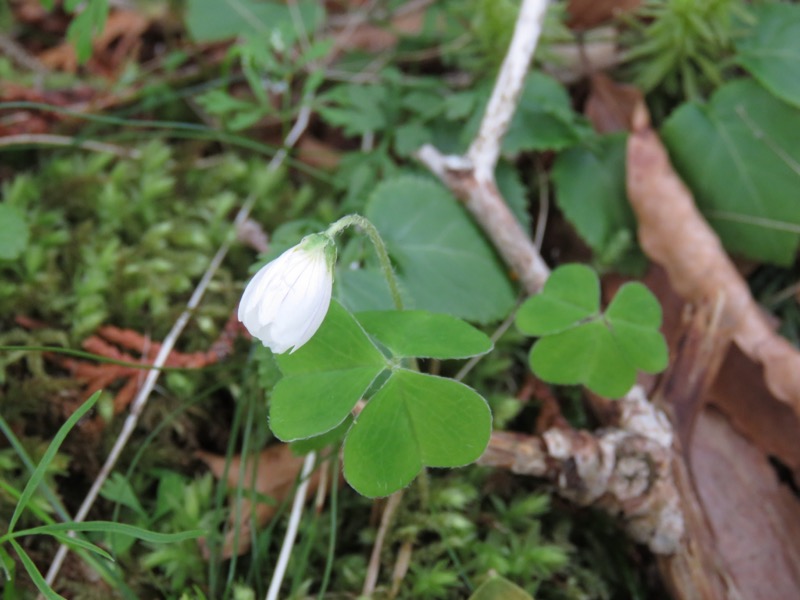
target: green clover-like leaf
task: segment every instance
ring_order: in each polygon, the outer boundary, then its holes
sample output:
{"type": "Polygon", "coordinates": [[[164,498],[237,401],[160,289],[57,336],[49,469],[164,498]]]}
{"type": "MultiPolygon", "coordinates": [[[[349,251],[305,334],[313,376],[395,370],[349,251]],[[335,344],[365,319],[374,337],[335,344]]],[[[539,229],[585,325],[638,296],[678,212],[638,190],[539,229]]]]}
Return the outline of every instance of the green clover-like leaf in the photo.
{"type": "Polygon", "coordinates": [[[597,276],[593,270],[582,264],[569,264],[556,269],[549,277],[542,292],[528,299],[520,308],[517,315],[517,324],[521,331],[529,335],[536,336],[551,335],[572,326],[577,322],[595,316],[599,313],[600,297],[600,288],[597,276]]]}
{"type": "Polygon", "coordinates": [[[357,314],[356,317],[366,331],[390,350],[395,357],[415,357],[445,359],[465,358],[486,353],[492,349],[493,344],[487,336],[467,323],[453,316],[422,311],[370,311],[357,314]]]}
{"type": "Polygon", "coordinates": [[[648,373],[657,373],[665,369],[668,363],[668,350],[664,339],[658,329],[662,321],[662,308],[654,296],[644,285],[637,283],[627,283],[621,287],[606,310],[605,317],[615,335],[615,339],[624,351],[628,359],[638,369],[648,373]]]}
{"type": "Polygon", "coordinates": [[[350,485],[360,493],[369,497],[386,496],[408,485],[423,467],[458,467],[472,462],[480,456],[488,443],[491,432],[491,413],[485,400],[468,386],[455,381],[403,369],[396,370],[355,420],[344,445],[344,474],[350,485]]]}
{"type": "Polygon", "coordinates": [[[294,353],[278,356],[277,361],[284,376],[275,386],[270,403],[270,427],[277,438],[286,441],[309,438],[326,432],[341,424],[375,379],[387,366],[387,361],[351,314],[334,300],[321,327],[309,342],[294,353]]]}
{"type": "Polygon", "coordinates": [[[609,397],[620,397],[628,391],[635,381],[637,369],[653,374],[664,369],[668,362],[667,348],[659,329],[662,317],[661,308],[657,300],[645,286],[639,283],[628,283],[622,286],[604,314],[600,313],[599,279],[592,270],[582,265],[566,265],[553,272],[541,293],[527,300],[518,313],[517,325],[525,334],[541,336],[530,352],[530,366],[534,373],[543,380],[557,384],[583,384],[598,394],[609,397]]]}

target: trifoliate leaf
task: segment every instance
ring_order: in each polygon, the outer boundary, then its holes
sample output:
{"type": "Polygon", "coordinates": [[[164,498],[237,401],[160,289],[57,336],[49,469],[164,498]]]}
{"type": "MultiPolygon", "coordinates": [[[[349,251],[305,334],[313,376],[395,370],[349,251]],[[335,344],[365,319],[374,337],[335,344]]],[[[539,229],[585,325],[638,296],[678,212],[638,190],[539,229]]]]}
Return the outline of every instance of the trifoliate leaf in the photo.
{"type": "Polygon", "coordinates": [[[530,364],[534,373],[543,380],[557,384],[583,384],[598,394],[611,398],[623,396],[635,382],[637,369],[653,374],[664,369],[668,362],[667,348],[659,329],[663,315],[658,301],[646,287],[639,283],[628,283],[622,286],[603,315],[600,311],[599,279],[592,270],[582,265],[567,265],[558,268],[551,275],[541,293],[528,299],[520,309],[517,318],[518,327],[526,334],[541,336],[531,349],[530,364]]]}
{"type": "Polygon", "coordinates": [[[415,357],[445,359],[465,358],[486,353],[492,349],[492,342],[486,335],[465,322],[449,315],[432,313],[424,311],[375,311],[359,313],[355,316],[367,332],[390,350],[395,357],[415,357]]]}
{"type": "Polygon", "coordinates": [[[270,406],[270,427],[277,438],[286,441],[308,438],[330,431],[344,420],[375,379],[387,366],[386,360],[353,317],[335,301],[331,305],[324,322],[312,339],[295,352],[277,357],[278,364],[284,375],[273,390],[270,406]]]}
{"type": "Polygon", "coordinates": [[[344,445],[344,474],[350,485],[360,493],[368,497],[386,496],[408,485],[423,467],[453,467],[462,466],[474,461],[483,453],[491,433],[491,414],[485,400],[471,388],[455,381],[401,369],[396,370],[355,420],[344,445]]]}

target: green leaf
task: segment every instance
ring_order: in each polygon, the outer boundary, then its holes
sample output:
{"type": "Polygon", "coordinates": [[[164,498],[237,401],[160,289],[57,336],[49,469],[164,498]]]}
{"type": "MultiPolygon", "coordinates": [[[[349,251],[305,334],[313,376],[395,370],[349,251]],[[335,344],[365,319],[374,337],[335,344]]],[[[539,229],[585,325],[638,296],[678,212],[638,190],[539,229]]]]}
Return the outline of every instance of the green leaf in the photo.
{"type": "Polygon", "coordinates": [[[334,87],[319,98],[321,102],[317,108],[322,118],[331,125],[341,127],[346,136],[357,136],[387,128],[390,124],[387,118],[390,100],[386,86],[376,84],[372,85],[341,84],[334,87]]]}
{"type": "Polygon", "coordinates": [[[656,298],[644,285],[637,283],[626,283],[619,290],[605,312],[605,317],[610,326],[617,342],[623,349],[628,360],[638,369],[648,373],[657,373],[665,369],[668,363],[668,351],[664,338],[658,330],[662,322],[662,309],[656,298]]]}
{"type": "Polygon", "coordinates": [[[71,536],[67,533],[61,532],[50,532],[49,534],[59,542],[73,549],[82,549],[94,553],[111,562],[114,562],[114,558],[105,550],[99,546],[81,538],[71,536]]]}
{"type": "Polygon", "coordinates": [[[584,265],[566,265],[553,271],[541,293],[528,299],[520,309],[517,318],[518,327],[527,334],[542,336],[530,351],[530,367],[542,380],[561,385],[583,384],[598,394],[611,398],[623,396],[635,382],[637,369],[653,374],[664,369],[668,363],[667,347],[659,329],[663,315],[658,301],[646,287],[636,281],[622,286],[604,314],[600,314],[599,282],[595,273],[584,265]]]}
{"type": "Polygon", "coordinates": [[[536,342],[531,351],[530,360],[531,369],[538,377],[548,382],[561,385],[582,384],[600,395],[611,398],[622,397],[635,382],[636,371],[630,363],[607,326],[595,320],[554,335],[542,338],[536,342]]]}
{"type": "Polygon", "coordinates": [[[776,99],[752,80],[739,80],[727,84],[716,92],[708,105],[686,104],[674,112],[663,128],[662,134],[676,168],[693,192],[698,205],[729,251],[754,259],[789,266],[796,255],[800,229],[800,204],[797,191],[800,187],[800,173],[797,167],[800,162],[800,111],[776,99]]]}
{"type": "Polygon", "coordinates": [[[131,509],[140,517],[147,518],[147,514],[140,502],[129,480],[124,475],[115,472],[111,474],[102,487],[100,493],[103,498],[127,507],[131,509]]]}
{"type": "Polygon", "coordinates": [[[481,585],[470,597],[469,600],[533,600],[533,597],[522,589],[506,579],[501,577],[493,577],[481,585]]]}
{"type": "Polygon", "coordinates": [[[521,179],[518,171],[514,165],[504,160],[498,162],[495,172],[495,177],[498,189],[514,215],[519,222],[526,231],[531,227],[531,215],[528,207],[527,190],[521,179]]]}
{"type": "Polygon", "coordinates": [[[602,253],[621,230],[635,232],[636,222],[627,199],[625,178],[626,144],[627,134],[615,134],[596,138],[592,142],[579,145],[560,153],[553,166],[552,175],[558,205],[584,241],[597,253],[602,253]]]}
{"type": "MultiPolygon", "coordinates": [[[[350,312],[359,312],[369,310],[392,310],[395,306],[387,283],[383,273],[376,267],[352,269],[340,264],[337,269],[334,285],[334,295],[350,312]]],[[[406,304],[411,303],[411,299],[401,284],[401,296],[406,304]]]]}
{"type": "Polygon", "coordinates": [[[745,68],[768,90],[783,100],[800,109],[800,6],[789,4],[767,4],[748,8],[754,15],[757,23],[748,36],[739,39],[736,45],[738,53],[737,60],[745,68]]]}
{"type": "Polygon", "coordinates": [[[29,227],[22,214],[14,207],[7,204],[0,204],[0,259],[11,260],[19,258],[27,248],[29,237],[29,227]]]}
{"type": "Polygon", "coordinates": [[[33,535],[51,535],[66,531],[87,532],[96,532],[130,536],[145,542],[164,544],[176,543],[200,537],[209,533],[204,530],[195,530],[173,533],[164,533],[156,532],[132,525],[107,521],[89,521],[85,522],[67,522],[55,523],[27,529],[14,533],[14,537],[33,535]]]}
{"type": "Polygon", "coordinates": [[[445,359],[465,358],[487,353],[491,350],[493,345],[488,336],[461,320],[449,315],[432,313],[424,311],[373,311],[356,314],[356,318],[367,332],[390,350],[395,357],[417,357],[445,359]]]}
{"type": "Polygon", "coordinates": [[[8,525],[7,535],[11,534],[19,518],[44,477],[50,464],[55,457],[59,448],[70,431],[87,412],[91,410],[101,396],[101,391],[97,391],[76,410],[59,429],[35,469],[22,492],[8,525]]]}
{"type": "Polygon", "coordinates": [[[91,57],[93,37],[100,35],[104,29],[109,10],[108,0],[90,0],[72,20],[67,31],[67,38],[75,47],[78,60],[82,64],[91,57]]]}
{"type": "Polygon", "coordinates": [[[312,451],[319,451],[340,442],[344,437],[352,424],[352,417],[349,413],[347,418],[341,423],[333,429],[317,436],[292,442],[290,446],[294,454],[299,455],[304,455],[312,451]]]}
{"type": "Polygon", "coordinates": [[[33,561],[19,544],[12,538],[9,542],[19,558],[29,576],[40,593],[48,600],[65,600],[64,597],[56,593],[47,583],[45,579],[41,574],[33,561]]]}
{"type": "Polygon", "coordinates": [[[375,379],[387,366],[386,359],[373,344],[356,320],[334,300],[322,325],[310,341],[294,353],[278,356],[277,361],[284,376],[274,388],[270,405],[270,428],[280,440],[289,441],[312,437],[333,429],[344,420],[375,379]]]}
{"type": "Polygon", "coordinates": [[[569,95],[563,86],[553,78],[537,71],[532,73],[526,78],[520,101],[502,145],[503,152],[514,153],[522,151],[560,150],[576,143],[592,131],[573,109],[569,95]]]}
{"type": "MultiPolygon", "coordinates": [[[[285,3],[265,0],[187,0],[185,17],[187,30],[195,42],[213,42],[241,36],[247,36],[272,42],[272,36],[279,35],[284,45],[289,46],[297,39],[297,33],[291,10],[285,3]]],[[[296,4],[301,23],[307,33],[315,32],[324,20],[325,14],[323,5],[315,0],[299,0],[296,4]]]]}
{"type": "Polygon", "coordinates": [[[375,190],[367,205],[366,215],[379,230],[396,265],[399,279],[413,301],[411,307],[439,313],[447,313],[464,319],[485,323],[502,319],[512,308],[515,298],[514,289],[492,249],[472,222],[448,191],[436,182],[411,176],[401,176],[382,183],[375,190]]]}
{"type": "Polygon", "coordinates": [[[531,297],[521,306],[516,318],[518,326],[523,333],[534,336],[551,335],[572,326],[577,322],[598,315],[600,300],[600,285],[596,274],[591,268],[580,264],[569,264],[556,269],[547,280],[541,293],[531,297]]]}
{"type": "Polygon", "coordinates": [[[387,496],[410,483],[423,466],[438,467],[454,467],[466,465],[479,457],[487,445],[491,431],[491,414],[485,400],[471,388],[455,381],[402,369],[395,372],[357,417],[344,444],[344,474],[350,485],[360,493],[368,497],[387,496]]]}

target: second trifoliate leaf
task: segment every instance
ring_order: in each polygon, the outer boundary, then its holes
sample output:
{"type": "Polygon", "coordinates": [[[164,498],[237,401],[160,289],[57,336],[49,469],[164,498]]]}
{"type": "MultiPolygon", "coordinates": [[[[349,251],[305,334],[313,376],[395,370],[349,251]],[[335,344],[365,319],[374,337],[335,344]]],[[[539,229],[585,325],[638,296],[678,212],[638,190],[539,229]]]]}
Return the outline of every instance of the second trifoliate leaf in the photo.
{"type": "Polygon", "coordinates": [[[613,398],[620,397],[628,391],[635,381],[637,369],[651,374],[663,370],[668,364],[667,347],[659,329],[663,315],[658,301],[644,285],[634,282],[623,285],[604,313],[600,309],[600,283],[594,271],[583,264],[564,265],[553,272],[541,292],[525,301],[517,316],[517,326],[526,334],[540,337],[531,350],[530,365],[534,373],[543,380],[557,384],[582,384],[598,394],[613,398]]]}

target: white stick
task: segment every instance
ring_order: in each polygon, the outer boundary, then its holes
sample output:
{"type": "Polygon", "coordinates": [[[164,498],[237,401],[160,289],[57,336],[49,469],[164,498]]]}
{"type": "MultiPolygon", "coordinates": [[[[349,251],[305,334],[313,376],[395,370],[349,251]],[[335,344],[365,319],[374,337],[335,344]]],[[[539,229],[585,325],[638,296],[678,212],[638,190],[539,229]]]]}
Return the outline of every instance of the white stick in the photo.
{"type": "Polygon", "coordinates": [[[505,261],[512,269],[528,293],[538,292],[551,272],[527,233],[522,228],[499,193],[494,175],[502,141],[516,108],[528,69],[542,30],[542,25],[549,0],[524,0],[519,13],[513,36],[501,68],[477,135],[465,156],[445,156],[429,144],[417,150],[416,157],[436,175],[463,201],[466,208],[483,228],[505,261]]]}
{"type": "Polygon", "coordinates": [[[305,459],[301,475],[301,482],[296,491],[288,525],[275,571],[265,600],[277,600],[280,589],[294,544],[305,501],[311,473],[313,469],[316,456],[316,452],[310,452],[305,459]]]}
{"type": "Polygon", "coordinates": [[[477,181],[494,181],[494,170],[499,156],[501,141],[505,134],[515,111],[527,72],[541,33],[548,3],[548,0],[524,0],[519,12],[514,32],[482,121],[478,134],[471,144],[466,156],[472,164],[477,181]]]}

